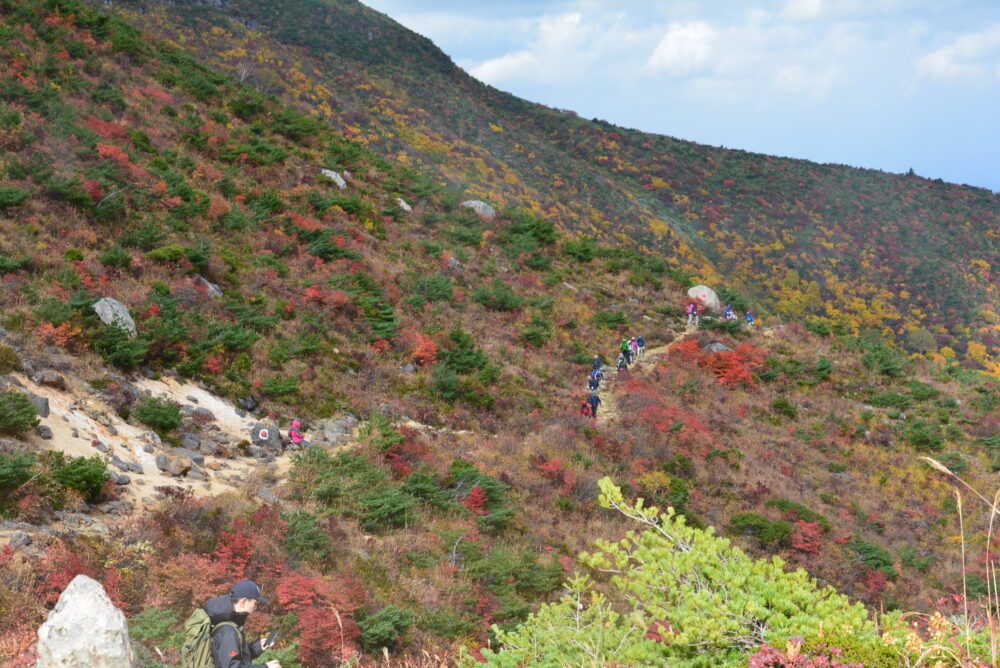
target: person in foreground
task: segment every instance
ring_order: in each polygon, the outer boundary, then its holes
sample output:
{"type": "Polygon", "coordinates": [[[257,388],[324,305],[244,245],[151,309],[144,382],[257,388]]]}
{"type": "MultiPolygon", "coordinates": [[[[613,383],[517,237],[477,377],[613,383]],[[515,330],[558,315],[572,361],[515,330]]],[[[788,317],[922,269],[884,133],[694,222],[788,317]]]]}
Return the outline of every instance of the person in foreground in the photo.
{"type": "Polygon", "coordinates": [[[248,645],[244,635],[243,626],[249,614],[255,611],[258,603],[267,603],[268,599],[262,597],[260,588],[254,581],[244,580],[233,585],[229,594],[213,598],[205,603],[204,609],[210,618],[213,630],[211,638],[212,657],[215,668],[264,668],[281,668],[281,663],[275,659],[264,664],[256,664],[251,662],[274,644],[268,645],[264,637],[248,645]]]}

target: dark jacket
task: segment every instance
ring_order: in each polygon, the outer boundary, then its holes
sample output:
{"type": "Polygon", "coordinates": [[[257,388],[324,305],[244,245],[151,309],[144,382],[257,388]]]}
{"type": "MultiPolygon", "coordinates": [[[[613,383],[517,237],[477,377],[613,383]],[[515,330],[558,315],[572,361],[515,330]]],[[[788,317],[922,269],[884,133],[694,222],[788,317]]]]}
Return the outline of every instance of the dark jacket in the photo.
{"type": "Polygon", "coordinates": [[[262,664],[255,664],[251,661],[262,653],[259,639],[251,645],[247,645],[242,628],[248,614],[235,612],[231,597],[228,594],[211,599],[203,606],[213,626],[225,622],[234,622],[239,630],[227,624],[216,629],[212,636],[212,655],[215,668],[267,668],[262,664]]]}

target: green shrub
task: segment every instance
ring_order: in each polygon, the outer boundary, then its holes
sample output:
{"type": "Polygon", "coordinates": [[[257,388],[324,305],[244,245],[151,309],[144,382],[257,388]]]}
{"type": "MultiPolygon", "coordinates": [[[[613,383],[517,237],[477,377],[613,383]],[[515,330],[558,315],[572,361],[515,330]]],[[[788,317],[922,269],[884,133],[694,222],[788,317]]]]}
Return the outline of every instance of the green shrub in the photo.
{"type": "Polygon", "coordinates": [[[119,111],[124,109],[126,105],[123,91],[108,81],[103,81],[91,92],[91,99],[99,104],[106,104],[113,109],[119,111]]]}
{"type": "Polygon", "coordinates": [[[387,488],[363,495],[360,499],[360,504],[362,511],[362,526],[366,531],[375,532],[380,532],[393,528],[401,528],[414,523],[415,517],[412,510],[417,503],[413,498],[400,489],[394,488],[387,488]]]}
{"type": "Polygon", "coordinates": [[[863,355],[861,359],[862,363],[866,368],[892,378],[902,377],[906,373],[907,365],[905,358],[896,350],[890,347],[886,343],[879,341],[869,347],[868,352],[863,355]]]}
{"type": "Polygon", "coordinates": [[[286,379],[279,376],[274,376],[262,381],[261,390],[264,394],[272,396],[285,396],[299,393],[300,391],[297,378],[291,377],[286,379]]]}
{"type": "Polygon", "coordinates": [[[17,371],[21,369],[21,365],[20,358],[14,350],[8,346],[0,345],[0,375],[4,375],[13,371],[17,371]]]}
{"type": "Polygon", "coordinates": [[[131,256],[119,245],[116,245],[104,253],[100,257],[100,261],[103,266],[127,269],[131,266],[132,260],[131,256]]]}
{"type": "Polygon", "coordinates": [[[150,398],[135,408],[133,414],[139,421],[151,427],[159,433],[166,433],[179,427],[183,419],[183,413],[179,404],[170,400],[165,396],[150,398]]]}
{"type": "Polygon", "coordinates": [[[566,256],[580,263],[587,263],[594,259],[597,255],[598,249],[596,244],[590,237],[585,237],[575,241],[568,241],[562,244],[561,252],[566,256]]]}
{"type": "Polygon", "coordinates": [[[454,295],[454,285],[449,277],[439,272],[438,272],[416,278],[410,285],[411,296],[407,299],[407,303],[418,308],[429,302],[436,302],[440,301],[451,302],[454,295]]]}
{"type": "Polygon", "coordinates": [[[148,251],[145,255],[147,259],[157,262],[178,262],[186,258],[188,249],[184,246],[176,243],[164,246],[148,251]]]}
{"type": "Polygon", "coordinates": [[[940,395],[940,391],[924,383],[915,380],[907,383],[914,401],[923,401],[936,398],[940,395]]]}
{"type": "Polygon", "coordinates": [[[150,346],[150,341],[144,338],[132,338],[127,330],[116,325],[102,327],[91,339],[91,345],[96,352],[101,355],[105,362],[123,370],[130,370],[136,368],[143,362],[150,346]]]}
{"type": "Polygon", "coordinates": [[[871,404],[878,407],[887,408],[891,407],[903,410],[910,408],[912,401],[910,396],[899,392],[885,392],[873,397],[870,401],[871,404]]]}
{"type": "Polygon", "coordinates": [[[607,329],[615,329],[629,324],[629,320],[622,311],[615,310],[613,311],[600,311],[593,317],[592,321],[595,326],[607,329]]]}
{"type": "Polygon", "coordinates": [[[874,570],[880,571],[890,578],[898,577],[898,573],[894,567],[895,560],[889,552],[880,546],[862,541],[858,540],[854,540],[845,546],[853,552],[860,563],[865,566],[874,570]]]}
{"type": "Polygon", "coordinates": [[[547,319],[539,315],[535,315],[527,326],[521,332],[519,338],[524,342],[536,348],[540,348],[551,338],[552,334],[551,322],[547,319]]]}
{"type": "Polygon", "coordinates": [[[909,423],[904,434],[904,438],[908,442],[919,452],[937,452],[943,447],[944,437],[939,426],[929,424],[923,420],[915,420],[909,423]]]}
{"type": "Polygon", "coordinates": [[[789,544],[793,528],[788,522],[782,521],[772,522],[767,518],[756,513],[741,513],[733,516],[730,521],[730,530],[734,533],[741,535],[748,535],[756,537],[762,547],[780,546],[784,547],[789,544]]]}
{"type": "Polygon", "coordinates": [[[152,607],[146,609],[140,614],[128,620],[129,632],[131,637],[145,643],[151,644],[161,648],[179,648],[184,639],[183,626],[183,621],[176,612],[168,609],[152,607]]]}
{"type": "Polygon", "coordinates": [[[14,273],[31,263],[31,259],[24,256],[16,258],[8,255],[0,251],[0,274],[14,273]]]}
{"type": "Polygon", "coordinates": [[[10,389],[0,394],[0,433],[15,435],[25,432],[35,427],[39,422],[38,412],[35,406],[24,392],[14,389],[10,389]]]}
{"type": "Polygon", "coordinates": [[[30,196],[30,191],[14,187],[5,186],[0,188],[0,209],[17,206],[24,202],[30,196]]]}
{"type": "Polygon", "coordinates": [[[20,453],[4,454],[0,453],[0,503],[4,503],[10,495],[31,478],[35,461],[34,457],[26,453],[20,453]]]}
{"type": "Polygon", "coordinates": [[[393,428],[391,421],[387,416],[381,413],[375,413],[364,424],[359,431],[359,436],[367,443],[373,445],[381,452],[385,453],[394,446],[405,441],[405,437],[393,428]]]}
{"type": "Polygon", "coordinates": [[[287,522],[288,527],[284,543],[284,550],[294,558],[314,564],[319,564],[331,554],[332,549],[329,535],[318,526],[316,516],[305,510],[300,510],[284,514],[281,517],[287,522]]]}
{"type": "Polygon", "coordinates": [[[831,333],[831,327],[827,321],[820,319],[813,318],[808,320],[806,325],[806,329],[811,332],[820,336],[825,337],[829,336],[831,333]]]}
{"type": "Polygon", "coordinates": [[[358,622],[358,626],[361,630],[361,641],[364,648],[370,652],[375,652],[384,647],[392,647],[399,637],[405,634],[414,621],[414,616],[412,612],[394,605],[390,605],[358,622]]]}
{"type": "Polygon", "coordinates": [[[524,305],[525,299],[517,295],[509,284],[496,277],[489,287],[484,286],[475,290],[472,295],[473,300],[489,310],[498,311],[512,311],[520,308],[524,305]]]}
{"type": "Polygon", "coordinates": [[[768,501],[765,505],[771,508],[776,508],[792,519],[795,519],[820,525],[825,532],[830,532],[832,525],[828,518],[821,514],[812,510],[801,504],[784,499],[773,499],[768,501]]]}
{"type": "Polygon", "coordinates": [[[797,419],[797,408],[785,397],[779,397],[772,402],[772,409],[781,414],[791,419],[797,419]]]}
{"type": "Polygon", "coordinates": [[[82,457],[75,458],[55,469],[52,476],[64,488],[76,491],[89,501],[93,501],[99,498],[106,482],[109,478],[106,461],[99,454],[88,458],[82,457]]]}

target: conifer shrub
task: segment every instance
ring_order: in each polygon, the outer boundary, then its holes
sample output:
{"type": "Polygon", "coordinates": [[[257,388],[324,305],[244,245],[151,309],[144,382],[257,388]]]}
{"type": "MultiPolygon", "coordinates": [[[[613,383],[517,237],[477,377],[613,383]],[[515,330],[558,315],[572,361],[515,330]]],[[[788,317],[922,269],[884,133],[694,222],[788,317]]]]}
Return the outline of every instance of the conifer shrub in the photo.
{"type": "Polygon", "coordinates": [[[183,413],[179,404],[170,400],[165,396],[152,397],[137,406],[132,413],[139,421],[151,427],[159,433],[166,433],[178,428],[181,424],[183,419],[183,413]]]}
{"type": "Polygon", "coordinates": [[[116,245],[100,256],[100,261],[103,266],[127,269],[132,265],[132,257],[119,245],[116,245]]]}
{"type": "Polygon", "coordinates": [[[105,460],[98,454],[91,457],[79,457],[66,461],[60,459],[51,474],[62,488],[79,492],[87,501],[95,501],[100,497],[105,484],[110,477],[105,460]]]}
{"type": "Polygon", "coordinates": [[[511,285],[496,277],[490,285],[481,287],[473,291],[472,296],[473,300],[489,310],[496,311],[513,311],[522,307],[525,302],[524,298],[516,294],[511,285]]]}
{"type": "MultiPolygon", "coordinates": [[[[806,643],[825,637],[831,629],[862,639],[877,638],[864,606],[849,601],[829,587],[820,587],[803,569],[787,572],[781,559],[754,560],[710,531],[691,528],[670,509],[663,511],[626,500],[619,489],[606,477],[600,481],[600,505],[617,510],[643,527],[641,533],[629,533],[619,541],[596,541],[596,551],[579,555],[583,567],[610,579],[610,593],[598,592],[587,571],[574,576],[565,585],[570,592],[556,603],[545,605],[515,629],[507,630],[494,626],[498,648],[482,651],[486,665],[667,665],[730,668],[746,665],[749,655],[765,643],[782,648],[788,640],[800,635],[806,643]]],[[[477,665],[470,656],[461,665],[477,665]]]]}
{"type": "Polygon", "coordinates": [[[777,397],[772,403],[772,409],[781,414],[791,419],[797,419],[797,408],[785,397],[777,397]]]}
{"type": "Polygon", "coordinates": [[[8,389],[0,394],[0,433],[15,435],[23,433],[35,427],[39,422],[38,412],[35,406],[31,401],[27,394],[16,389],[8,389]]]}
{"type": "Polygon", "coordinates": [[[92,348],[100,355],[106,363],[123,370],[133,370],[143,362],[150,346],[150,341],[143,337],[132,338],[127,330],[115,324],[106,326],[96,331],[90,341],[92,348]]]}
{"type": "Polygon", "coordinates": [[[186,258],[188,249],[184,246],[176,243],[164,246],[148,251],[145,255],[147,259],[156,262],[178,262],[186,258]]]}
{"type": "Polygon", "coordinates": [[[21,365],[20,358],[14,350],[8,346],[4,345],[0,345],[0,375],[6,374],[12,371],[17,371],[21,369],[21,365]]]}
{"type": "Polygon", "coordinates": [[[595,314],[592,320],[595,326],[607,329],[615,329],[622,326],[628,325],[629,321],[626,315],[621,310],[614,310],[610,311],[601,311],[595,314]]]}
{"type": "Polygon", "coordinates": [[[375,652],[384,647],[389,648],[393,646],[399,638],[405,634],[414,621],[414,616],[412,612],[394,605],[389,605],[359,621],[358,625],[361,630],[361,642],[366,651],[375,652]]]}
{"type": "Polygon", "coordinates": [[[884,547],[856,539],[846,544],[846,548],[854,554],[859,563],[873,570],[883,572],[888,578],[894,578],[898,576],[898,571],[894,568],[895,559],[884,547]]]}
{"type": "Polygon", "coordinates": [[[578,240],[563,242],[561,250],[563,255],[579,263],[588,263],[594,259],[598,253],[598,248],[596,243],[589,237],[584,237],[578,240]]]}
{"type": "Polygon", "coordinates": [[[282,518],[287,524],[287,531],[284,541],[284,548],[287,553],[296,559],[317,565],[321,564],[332,553],[332,548],[329,535],[318,526],[317,516],[305,510],[298,510],[293,512],[283,514],[282,518]]]}
{"type": "Polygon", "coordinates": [[[407,303],[418,308],[429,302],[451,302],[454,295],[454,285],[451,279],[439,271],[431,274],[420,276],[411,282],[409,288],[412,295],[406,299],[407,303]]]}
{"type": "Polygon", "coordinates": [[[32,470],[35,464],[35,458],[27,453],[12,453],[10,454],[0,454],[0,506],[6,502],[9,496],[32,477],[32,470]]]}
{"type": "Polygon", "coordinates": [[[15,187],[5,186],[0,188],[0,209],[17,206],[23,203],[30,195],[30,191],[15,187]]]}
{"type": "Polygon", "coordinates": [[[765,505],[770,508],[775,508],[779,510],[789,518],[818,524],[826,532],[830,531],[832,527],[830,520],[823,515],[810,509],[802,504],[790,501],[786,499],[771,499],[765,505]]]}
{"type": "Polygon", "coordinates": [[[16,272],[29,265],[31,261],[29,257],[14,257],[0,251],[0,274],[7,274],[16,272]]]}
{"type": "Polygon", "coordinates": [[[729,528],[735,534],[755,537],[762,548],[768,548],[773,546],[788,547],[794,529],[788,522],[782,521],[773,522],[758,513],[744,513],[734,515],[730,520],[729,528]]]}

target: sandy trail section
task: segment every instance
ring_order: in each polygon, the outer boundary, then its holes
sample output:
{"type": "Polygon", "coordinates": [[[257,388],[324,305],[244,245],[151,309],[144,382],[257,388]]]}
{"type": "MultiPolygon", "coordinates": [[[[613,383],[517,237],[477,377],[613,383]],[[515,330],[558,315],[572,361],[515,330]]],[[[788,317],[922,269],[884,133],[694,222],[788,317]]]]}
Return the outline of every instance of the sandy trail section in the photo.
{"type": "MultiPolygon", "coordinates": [[[[290,465],[290,456],[283,454],[272,463],[263,464],[249,457],[226,458],[206,455],[203,472],[209,479],[204,481],[172,476],[159,470],[156,464],[156,455],[161,452],[170,453],[170,445],[160,445],[158,437],[149,428],[139,424],[129,424],[83,382],[64,374],[68,386],[66,391],[35,383],[22,375],[14,374],[14,378],[32,393],[48,399],[50,414],[39,423],[52,429],[53,438],[47,441],[32,431],[24,438],[33,449],[39,451],[58,450],[72,457],[101,455],[96,443],[102,443],[109,450],[101,456],[110,462],[114,455],[125,462],[134,462],[142,468],[142,473],[124,472],[131,480],[130,484],[119,487],[120,498],[129,501],[138,509],[148,505],[157,486],[183,487],[199,497],[217,494],[240,487],[238,483],[230,479],[237,475],[241,479],[264,466],[276,467],[279,472],[286,472],[290,465]]],[[[164,396],[183,406],[210,410],[216,419],[208,424],[218,427],[222,439],[233,445],[248,439],[255,419],[238,415],[234,406],[197,385],[168,378],[156,379],[141,378],[132,382],[139,390],[147,390],[155,396],[164,396]]]]}

